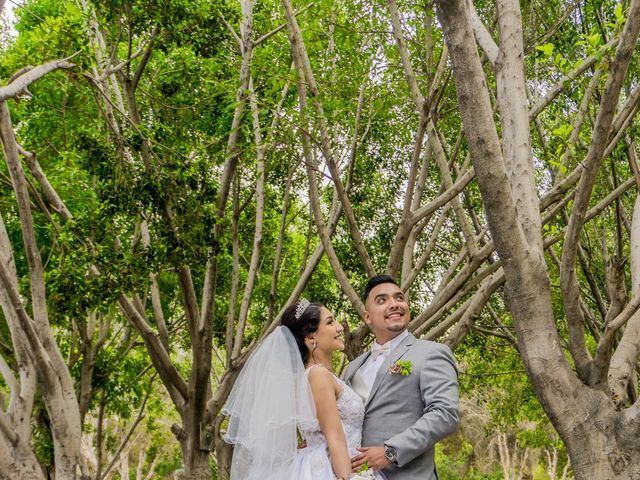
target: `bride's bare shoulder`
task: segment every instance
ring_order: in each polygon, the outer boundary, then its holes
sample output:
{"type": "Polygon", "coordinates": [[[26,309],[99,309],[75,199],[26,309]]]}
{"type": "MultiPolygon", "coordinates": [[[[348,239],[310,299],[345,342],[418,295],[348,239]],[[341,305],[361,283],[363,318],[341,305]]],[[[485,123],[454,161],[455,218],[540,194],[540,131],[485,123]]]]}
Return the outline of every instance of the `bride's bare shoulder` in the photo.
{"type": "Polygon", "coordinates": [[[313,365],[308,368],[308,377],[312,390],[316,391],[322,389],[330,389],[335,392],[339,390],[339,385],[337,384],[335,375],[328,369],[321,365],[313,365]]]}

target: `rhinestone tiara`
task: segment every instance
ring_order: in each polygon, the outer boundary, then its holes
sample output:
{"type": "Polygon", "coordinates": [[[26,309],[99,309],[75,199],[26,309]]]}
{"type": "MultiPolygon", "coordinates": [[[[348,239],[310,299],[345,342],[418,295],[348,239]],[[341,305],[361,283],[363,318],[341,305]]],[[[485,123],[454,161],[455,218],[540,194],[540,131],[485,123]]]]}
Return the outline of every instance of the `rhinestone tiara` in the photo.
{"type": "Polygon", "coordinates": [[[310,304],[310,302],[306,299],[302,298],[299,302],[295,312],[295,316],[296,320],[299,320],[302,315],[310,304]]]}

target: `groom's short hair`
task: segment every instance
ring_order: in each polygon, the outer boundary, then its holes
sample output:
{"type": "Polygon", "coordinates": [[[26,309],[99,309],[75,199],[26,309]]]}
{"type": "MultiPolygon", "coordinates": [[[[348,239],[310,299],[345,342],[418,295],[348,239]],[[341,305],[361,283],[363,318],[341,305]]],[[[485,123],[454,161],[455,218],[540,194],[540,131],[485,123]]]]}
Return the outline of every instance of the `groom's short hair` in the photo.
{"type": "Polygon", "coordinates": [[[363,298],[363,302],[367,302],[366,301],[372,289],[381,284],[386,283],[391,283],[399,287],[399,286],[393,277],[389,275],[383,274],[381,275],[377,275],[371,278],[367,283],[364,290],[363,298]]]}

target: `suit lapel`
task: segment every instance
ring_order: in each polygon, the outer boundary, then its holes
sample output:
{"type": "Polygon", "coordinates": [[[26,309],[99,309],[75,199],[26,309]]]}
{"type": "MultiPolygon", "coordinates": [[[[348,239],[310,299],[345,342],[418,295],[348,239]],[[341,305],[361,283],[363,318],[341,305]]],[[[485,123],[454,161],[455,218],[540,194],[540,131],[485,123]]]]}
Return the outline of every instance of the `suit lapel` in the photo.
{"type": "Polygon", "coordinates": [[[398,361],[409,349],[416,339],[410,332],[405,339],[391,352],[387,360],[378,371],[370,392],[366,403],[365,407],[369,404],[376,393],[385,376],[388,375],[389,366],[398,361]]]}
{"type": "Polygon", "coordinates": [[[352,377],[350,383],[353,390],[363,399],[365,404],[368,399],[369,391],[365,382],[358,369],[355,373],[352,377]]]}
{"type": "Polygon", "coordinates": [[[354,375],[360,368],[369,356],[371,352],[365,352],[359,356],[350,364],[345,376],[344,380],[347,384],[351,385],[352,380],[354,375]]]}
{"type": "Polygon", "coordinates": [[[415,338],[413,334],[409,333],[399,346],[390,353],[389,360],[390,365],[397,362],[409,349],[413,344],[415,342],[415,338]]]}

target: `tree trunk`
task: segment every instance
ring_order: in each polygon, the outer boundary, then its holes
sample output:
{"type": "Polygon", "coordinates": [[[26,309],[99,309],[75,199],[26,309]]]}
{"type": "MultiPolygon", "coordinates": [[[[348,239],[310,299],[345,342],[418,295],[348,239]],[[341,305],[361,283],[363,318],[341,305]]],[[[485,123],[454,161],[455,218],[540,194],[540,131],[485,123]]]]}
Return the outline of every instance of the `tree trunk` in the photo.
{"type": "MultiPolygon", "coordinates": [[[[0,470],[0,480],[13,480],[17,479],[24,480],[44,480],[45,478],[41,468],[33,452],[30,448],[16,448],[11,454],[11,458],[6,463],[4,457],[0,462],[2,466],[2,470],[0,470]]],[[[0,455],[2,458],[5,455],[0,455]]]]}
{"type": "Polygon", "coordinates": [[[195,480],[211,480],[212,476],[212,470],[210,464],[210,452],[200,448],[199,441],[199,432],[195,431],[190,431],[190,429],[185,429],[185,437],[180,441],[184,465],[184,479],[195,480]]]}
{"type": "Polygon", "coordinates": [[[230,474],[233,449],[231,445],[222,440],[220,436],[216,434],[215,441],[215,448],[217,471],[217,476],[218,480],[227,480],[230,474]]]}
{"type": "Polygon", "coordinates": [[[636,442],[629,442],[624,439],[619,438],[620,428],[616,427],[610,430],[605,430],[607,425],[614,425],[620,420],[615,412],[611,411],[604,415],[599,415],[586,421],[576,432],[565,437],[565,443],[570,457],[575,480],[627,480],[640,479],[640,450],[636,442]]]}

